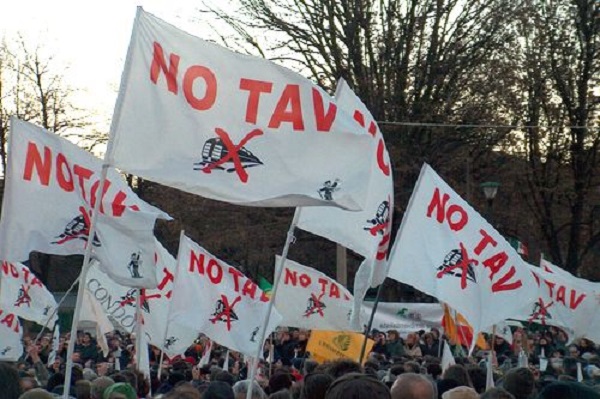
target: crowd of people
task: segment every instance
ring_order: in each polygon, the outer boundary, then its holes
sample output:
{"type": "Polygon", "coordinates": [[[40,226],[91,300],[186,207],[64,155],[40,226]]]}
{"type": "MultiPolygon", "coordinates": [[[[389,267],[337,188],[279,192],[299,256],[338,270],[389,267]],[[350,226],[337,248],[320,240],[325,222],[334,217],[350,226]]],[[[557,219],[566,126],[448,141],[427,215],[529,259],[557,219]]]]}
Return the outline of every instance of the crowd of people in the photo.
{"type": "MultiPolygon", "coordinates": [[[[447,342],[437,329],[410,333],[403,337],[396,331],[371,331],[375,343],[363,365],[344,358],[318,364],[306,350],[311,331],[280,328],[265,345],[265,361],[261,359],[252,391],[252,398],[308,399],[377,398],[409,399],[520,399],[539,398],[543,399],[600,398],[600,347],[585,338],[570,342],[564,331],[550,326],[534,332],[520,328],[512,330],[512,344],[498,336],[494,337],[493,376],[494,388],[488,390],[486,359],[490,359],[489,348],[476,350],[473,356],[466,356],[465,348],[458,345],[453,346],[455,364],[442,366],[443,347],[447,342]]],[[[208,339],[202,336],[183,355],[173,359],[162,358],[158,348],[150,347],[150,376],[145,375],[136,368],[135,335],[115,332],[107,336],[108,352],[106,357],[91,333],[79,332],[76,339],[71,385],[68,389],[70,397],[81,399],[136,399],[140,398],[187,399],[244,399],[250,385],[248,359],[213,343],[208,364],[199,365],[208,339]]],[[[44,335],[36,342],[30,337],[24,338],[25,354],[16,364],[0,363],[0,396],[5,399],[47,399],[61,397],[65,389],[65,358],[69,335],[61,336],[57,351],[52,353],[52,335],[44,335]]]]}

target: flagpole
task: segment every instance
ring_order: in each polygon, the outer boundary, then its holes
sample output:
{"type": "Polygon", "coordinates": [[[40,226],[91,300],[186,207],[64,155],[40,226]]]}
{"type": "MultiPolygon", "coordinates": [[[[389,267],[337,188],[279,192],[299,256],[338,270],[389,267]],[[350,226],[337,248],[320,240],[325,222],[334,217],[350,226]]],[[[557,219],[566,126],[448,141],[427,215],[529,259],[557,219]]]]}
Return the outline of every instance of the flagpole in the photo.
{"type": "MultiPolygon", "coordinates": [[[[169,323],[166,323],[164,335],[162,342],[160,362],[158,370],[157,375],[158,380],[160,381],[163,366],[163,362],[165,351],[164,345],[167,339],[169,323]]],[[[185,235],[185,231],[182,229],[180,232],[178,252],[177,255],[177,260],[180,259],[181,251],[181,243],[185,235]]],[[[179,266],[177,261],[173,279],[174,284],[178,276],[179,266]]],[[[170,315],[172,301],[168,301],[168,310],[167,314],[170,315]]]]}
{"type": "Polygon", "coordinates": [[[136,300],[136,324],[135,328],[136,336],[135,348],[136,354],[135,358],[136,364],[136,369],[139,371],[141,359],[141,349],[142,341],[141,337],[142,331],[142,319],[141,306],[142,304],[141,289],[137,287],[136,292],[137,295],[136,300]]]}
{"type": "Polygon", "coordinates": [[[251,399],[252,397],[253,382],[256,374],[256,371],[263,347],[266,333],[277,292],[284,264],[287,258],[290,245],[295,239],[294,232],[300,216],[302,207],[296,207],[294,215],[288,231],[286,240],[280,260],[276,265],[273,287],[270,300],[268,304],[267,313],[263,323],[258,342],[258,346],[257,355],[253,362],[250,372],[250,383],[247,390],[246,399],[251,399]]]}
{"type": "Polygon", "coordinates": [[[369,332],[371,331],[372,326],[374,319],[375,314],[377,310],[381,295],[385,281],[385,279],[379,286],[377,292],[376,297],[371,314],[369,320],[366,330],[364,333],[364,339],[362,344],[360,356],[359,360],[359,364],[362,364],[364,359],[369,332]]]}
{"type": "Polygon", "coordinates": [[[55,307],[43,326],[41,330],[36,337],[34,342],[38,341],[52,319],[58,311],[59,308],[73,289],[78,282],[80,278],[80,276],[79,275],[70,287],[65,293],[55,307]]]}
{"type": "Polygon", "coordinates": [[[76,337],[77,339],[77,329],[81,313],[86,278],[90,265],[90,261],[93,243],[93,239],[95,236],[97,220],[100,206],[103,199],[102,194],[108,187],[105,187],[109,165],[110,164],[104,163],[102,169],[100,180],[96,194],[96,200],[93,207],[87,243],[86,244],[83,263],[81,272],[79,276],[79,281],[78,292],[73,317],[69,343],[67,349],[67,361],[65,373],[65,379],[63,391],[63,399],[68,399],[72,373],[73,361],[72,357],[74,352],[76,337]]]}

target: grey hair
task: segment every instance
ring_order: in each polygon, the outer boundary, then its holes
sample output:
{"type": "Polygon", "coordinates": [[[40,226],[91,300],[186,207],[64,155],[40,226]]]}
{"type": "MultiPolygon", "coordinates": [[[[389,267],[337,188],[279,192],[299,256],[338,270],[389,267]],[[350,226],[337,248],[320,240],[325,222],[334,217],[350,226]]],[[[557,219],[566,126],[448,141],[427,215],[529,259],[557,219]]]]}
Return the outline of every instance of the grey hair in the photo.
{"type": "MultiPolygon", "coordinates": [[[[233,386],[233,392],[236,396],[240,394],[246,395],[250,384],[250,380],[243,380],[236,382],[233,386]]],[[[267,399],[267,396],[263,390],[256,381],[253,381],[252,394],[251,399],[267,399]]]]}

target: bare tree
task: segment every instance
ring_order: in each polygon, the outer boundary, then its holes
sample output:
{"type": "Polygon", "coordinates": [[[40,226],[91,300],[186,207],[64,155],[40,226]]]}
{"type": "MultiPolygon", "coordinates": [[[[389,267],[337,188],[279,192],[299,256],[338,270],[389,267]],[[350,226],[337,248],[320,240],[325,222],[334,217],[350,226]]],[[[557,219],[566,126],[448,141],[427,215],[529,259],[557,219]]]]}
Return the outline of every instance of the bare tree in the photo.
{"type": "Polygon", "coordinates": [[[0,46],[0,159],[4,171],[6,167],[6,148],[8,129],[8,119],[13,115],[23,120],[35,123],[50,131],[66,134],[70,130],[87,126],[86,117],[84,113],[74,105],[72,98],[74,91],[66,82],[64,76],[60,73],[63,69],[57,64],[52,56],[44,56],[41,47],[30,48],[23,38],[9,44],[7,40],[3,40],[0,46]]]}

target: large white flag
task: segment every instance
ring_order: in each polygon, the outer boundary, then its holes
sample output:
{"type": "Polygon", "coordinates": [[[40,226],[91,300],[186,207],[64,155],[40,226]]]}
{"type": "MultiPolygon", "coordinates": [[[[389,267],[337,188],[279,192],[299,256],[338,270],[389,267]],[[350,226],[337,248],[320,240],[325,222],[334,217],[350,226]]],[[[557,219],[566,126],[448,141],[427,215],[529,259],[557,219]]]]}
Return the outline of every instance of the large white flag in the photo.
{"type": "Polygon", "coordinates": [[[532,305],[537,298],[537,285],[527,265],[504,238],[440,178],[430,166],[425,164],[422,169],[405,214],[390,256],[389,277],[408,284],[451,305],[471,323],[476,333],[489,326],[518,314],[520,310],[532,305]]]}
{"type": "MultiPolygon", "coordinates": [[[[354,309],[360,310],[363,299],[368,289],[380,285],[387,275],[387,251],[389,246],[394,204],[394,194],[392,170],[388,154],[383,137],[373,117],[369,111],[344,80],[339,80],[335,98],[339,107],[352,115],[355,123],[354,131],[358,134],[365,135],[376,143],[370,166],[372,174],[368,187],[369,192],[366,205],[361,212],[346,212],[341,210],[312,207],[303,209],[298,222],[299,228],[327,238],[344,246],[365,257],[365,261],[361,264],[354,280],[354,309]]],[[[354,329],[360,328],[360,312],[355,312],[352,322],[354,329]]]]}
{"type": "Polygon", "coordinates": [[[321,89],[302,76],[266,60],[236,53],[188,34],[145,12],[140,7],[136,18],[111,134],[113,164],[132,174],[202,196],[232,203],[256,206],[337,206],[352,210],[361,210],[365,205],[371,173],[370,165],[377,145],[369,136],[353,134],[355,122],[321,89]]]}
{"type": "MultiPolygon", "coordinates": [[[[283,317],[281,325],[300,328],[338,331],[351,330],[350,322],[353,300],[351,293],[344,287],[323,273],[288,259],[284,264],[282,277],[274,305],[283,317]]],[[[276,265],[280,262],[282,258],[276,256],[276,265]]]]}
{"type": "MultiPolygon", "coordinates": [[[[211,340],[248,356],[258,353],[258,349],[264,344],[259,340],[262,323],[267,314],[269,298],[262,292],[256,284],[243,275],[240,271],[216,258],[187,237],[181,237],[178,262],[178,271],[173,287],[171,311],[168,319],[169,331],[180,325],[206,334],[211,340]]],[[[280,323],[282,317],[274,307],[265,336],[269,335],[280,323]]],[[[173,346],[188,346],[193,342],[174,342],[173,346]]]]}
{"type": "Polygon", "coordinates": [[[22,328],[18,316],[10,312],[6,307],[0,307],[0,361],[17,361],[23,353],[22,332],[22,328]]]}
{"type": "Polygon", "coordinates": [[[43,325],[49,324],[53,325],[57,319],[57,315],[55,311],[57,304],[55,298],[48,290],[44,284],[31,272],[27,266],[19,263],[12,263],[4,261],[1,268],[2,270],[0,282],[0,306],[23,318],[37,323],[43,325]]]}
{"type": "MultiPolygon", "coordinates": [[[[60,255],[84,254],[90,226],[90,215],[97,198],[101,197],[100,212],[108,217],[121,218],[127,209],[152,213],[162,218],[169,218],[165,213],[141,200],[127,185],[122,177],[112,168],[108,170],[107,184],[103,194],[99,196],[99,183],[103,161],[65,139],[29,123],[11,117],[11,131],[9,145],[9,156],[0,224],[0,259],[21,262],[27,259],[31,251],[60,255]]],[[[96,248],[100,243],[97,234],[92,241],[96,248]]]]}

